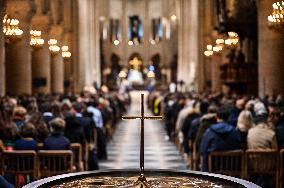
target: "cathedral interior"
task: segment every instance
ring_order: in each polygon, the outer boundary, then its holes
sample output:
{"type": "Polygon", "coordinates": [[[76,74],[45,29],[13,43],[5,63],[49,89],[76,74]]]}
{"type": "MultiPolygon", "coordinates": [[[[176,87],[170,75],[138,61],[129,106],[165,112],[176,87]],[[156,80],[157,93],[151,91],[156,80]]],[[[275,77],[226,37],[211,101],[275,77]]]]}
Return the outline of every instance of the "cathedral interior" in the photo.
{"type": "MultiPolygon", "coordinates": [[[[191,173],[197,171],[225,175],[231,178],[253,184],[241,185],[248,187],[283,188],[284,152],[284,61],[284,1],[267,0],[56,0],[0,0],[0,25],[3,29],[0,35],[0,188],[22,187],[43,178],[75,172],[95,171],[99,173],[104,170],[139,169],[139,159],[141,187],[220,187],[219,181],[210,185],[198,181],[182,185],[173,180],[155,184],[153,180],[147,181],[144,176],[144,161],[146,170],[151,169],[175,170],[191,173]],[[122,120],[124,115],[134,115],[132,119],[122,120]],[[145,100],[139,97],[145,94],[145,100]]],[[[98,180],[88,180],[91,187],[101,187],[98,180]]],[[[71,183],[65,187],[84,187],[83,183],[76,185],[71,183]]],[[[140,187],[135,183],[131,187],[140,187]]],[[[129,187],[121,183],[121,187],[129,187]]],[[[207,175],[201,174],[200,179],[207,175]]]]}

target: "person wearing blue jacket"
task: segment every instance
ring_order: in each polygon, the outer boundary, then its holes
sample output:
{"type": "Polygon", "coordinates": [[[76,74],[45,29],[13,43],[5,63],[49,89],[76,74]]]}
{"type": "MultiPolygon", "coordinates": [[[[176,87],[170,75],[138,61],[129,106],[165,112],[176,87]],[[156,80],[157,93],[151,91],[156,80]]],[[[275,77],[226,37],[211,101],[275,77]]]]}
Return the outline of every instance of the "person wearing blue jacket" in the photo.
{"type": "Polygon", "coordinates": [[[3,188],[1,187],[6,188],[14,188],[14,186],[7,181],[3,176],[0,176],[0,187],[3,188]]]}
{"type": "Polygon", "coordinates": [[[223,151],[240,149],[241,147],[241,136],[239,132],[235,127],[227,123],[227,120],[229,116],[230,115],[228,110],[224,108],[220,108],[218,111],[217,115],[218,119],[218,123],[213,125],[209,128],[207,129],[202,138],[201,145],[201,150],[203,157],[203,163],[202,170],[204,171],[208,171],[208,156],[210,152],[217,151],[223,151]]]}

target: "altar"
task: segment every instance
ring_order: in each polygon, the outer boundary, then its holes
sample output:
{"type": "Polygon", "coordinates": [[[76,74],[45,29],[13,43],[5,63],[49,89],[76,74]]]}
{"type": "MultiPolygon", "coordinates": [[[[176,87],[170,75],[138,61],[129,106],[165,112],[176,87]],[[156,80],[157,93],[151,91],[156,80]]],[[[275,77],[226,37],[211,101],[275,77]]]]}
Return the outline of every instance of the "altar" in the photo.
{"type": "Polygon", "coordinates": [[[129,68],[127,79],[129,83],[133,86],[138,85],[143,85],[144,83],[143,74],[141,70],[142,68],[142,61],[140,60],[136,57],[133,58],[133,59],[129,61],[130,70],[129,68]]]}

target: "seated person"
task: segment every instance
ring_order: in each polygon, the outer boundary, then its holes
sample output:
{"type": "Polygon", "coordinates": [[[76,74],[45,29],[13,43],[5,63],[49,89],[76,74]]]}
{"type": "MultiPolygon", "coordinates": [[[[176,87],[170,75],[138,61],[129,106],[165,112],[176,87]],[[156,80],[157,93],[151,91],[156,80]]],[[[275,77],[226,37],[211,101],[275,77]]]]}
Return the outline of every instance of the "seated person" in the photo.
{"type": "Polygon", "coordinates": [[[201,149],[203,156],[203,165],[202,170],[204,171],[208,171],[208,157],[210,153],[210,152],[217,151],[235,150],[241,148],[241,137],[239,132],[236,128],[231,125],[227,123],[227,120],[230,114],[229,115],[229,110],[221,108],[220,108],[217,113],[218,123],[215,124],[208,128],[205,132],[202,138],[201,145],[201,149]]]}
{"type": "Polygon", "coordinates": [[[44,141],[44,148],[48,150],[69,150],[70,148],[70,140],[64,136],[65,122],[62,118],[55,118],[49,122],[49,124],[51,128],[51,135],[47,137],[44,141]]]}
{"type": "Polygon", "coordinates": [[[25,121],[25,117],[27,113],[26,109],[24,107],[18,106],[19,107],[15,107],[13,111],[13,121],[17,126],[20,129],[22,125],[23,125],[25,121]]]}
{"type": "Polygon", "coordinates": [[[17,140],[16,139],[15,148],[17,150],[37,150],[37,141],[34,139],[36,135],[36,131],[34,125],[30,123],[24,123],[20,130],[20,134],[21,138],[17,140]]]}
{"type": "Polygon", "coordinates": [[[14,186],[7,181],[3,176],[0,176],[0,187],[3,188],[1,187],[6,188],[14,188],[14,186]]]}

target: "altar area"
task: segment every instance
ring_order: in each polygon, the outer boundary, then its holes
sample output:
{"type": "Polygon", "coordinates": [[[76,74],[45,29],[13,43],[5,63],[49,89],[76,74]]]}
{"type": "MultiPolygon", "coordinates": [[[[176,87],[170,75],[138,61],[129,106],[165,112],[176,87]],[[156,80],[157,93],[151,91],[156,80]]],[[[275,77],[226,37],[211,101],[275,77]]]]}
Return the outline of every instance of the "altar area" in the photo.
{"type": "Polygon", "coordinates": [[[141,69],[142,65],[143,64],[141,60],[138,59],[138,57],[134,57],[133,59],[129,61],[129,69],[127,77],[128,82],[132,85],[143,85],[144,83],[143,74],[141,69]]]}

